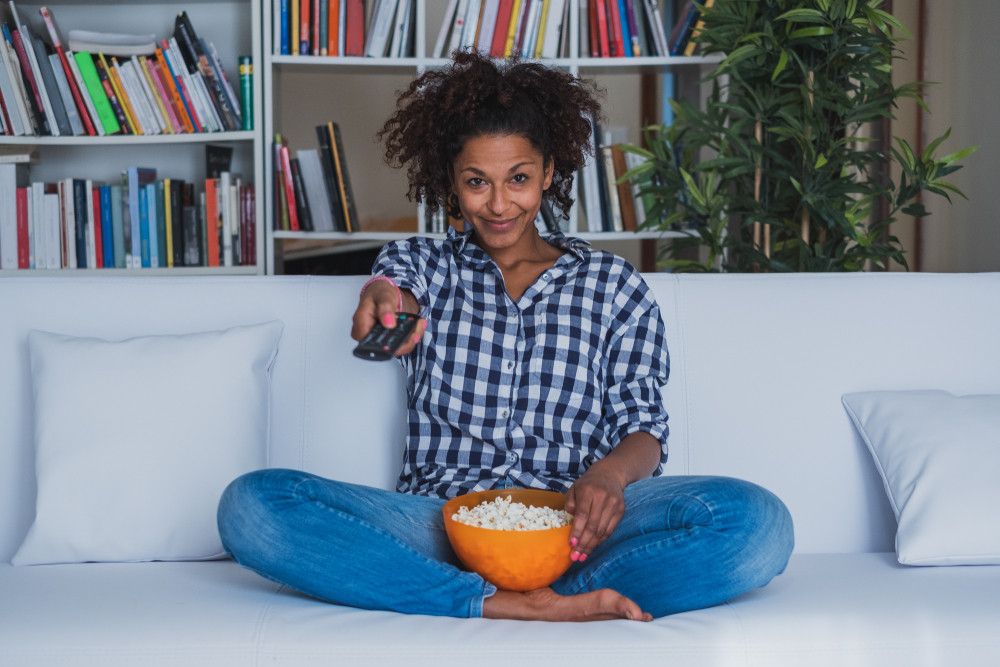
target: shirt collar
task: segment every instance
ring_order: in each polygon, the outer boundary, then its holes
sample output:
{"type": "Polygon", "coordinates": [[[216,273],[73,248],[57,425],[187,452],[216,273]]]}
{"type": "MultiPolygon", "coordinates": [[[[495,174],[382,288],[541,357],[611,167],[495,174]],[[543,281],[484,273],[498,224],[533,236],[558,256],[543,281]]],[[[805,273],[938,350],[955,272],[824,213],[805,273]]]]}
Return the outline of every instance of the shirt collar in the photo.
{"type": "MultiPolygon", "coordinates": [[[[447,234],[447,241],[451,243],[455,253],[469,259],[484,260],[488,258],[485,252],[474,244],[468,244],[474,230],[459,232],[453,227],[448,227],[447,234]]],[[[549,244],[564,250],[571,254],[580,261],[585,261],[583,246],[590,246],[589,242],[579,238],[566,236],[559,231],[543,237],[549,244]]]]}

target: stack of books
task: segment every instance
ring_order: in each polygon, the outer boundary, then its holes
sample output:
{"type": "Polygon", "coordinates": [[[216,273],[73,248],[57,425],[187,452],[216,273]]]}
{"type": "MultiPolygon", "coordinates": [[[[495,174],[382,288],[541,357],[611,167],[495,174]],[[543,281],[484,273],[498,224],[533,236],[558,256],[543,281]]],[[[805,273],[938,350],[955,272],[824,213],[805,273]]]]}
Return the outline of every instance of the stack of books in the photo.
{"type": "Polygon", "coordinates": [[[673,29],[669,41],[669,47],[670,55],[675,56],[681,55],[688,56],[693,55],[697,47],[697,39],[704,25],[701,15],[699,4],[709,9],[714,6],[715,0],[704,0],[700,3],[688,0],[680,14],[680,16],[673,29]]]}
{"type": "Polygon", "coordinates": [[[416,0],[376,0],[370,15],[370,25],[366,25],[365,0],[274,0],[274,55],[334,56],[409,57],[415,56],[416,33],[416,0]]]}
{"type": "Polygon", "coordinates": [[[620,143],[614,143],[610,131],[606,132],[600,125],[595,123],[592,140],[596,150],[596,159],[588,158],[578,177],[581,205],[578,209],[581,213],[577,229],[593,232],[611,232],[636,231],[647,222],[647,210],[652,210],[654,203],[650,194],[640,195],[640,191],[650,183],[648,177],[618,184],[618,179],[627,171],[645,162],[642,157],[623,151],[620,143]]]}
{"type": "Polygon", "coordinates": [[[341,133],[338,125],[332,122],[316,127],[318,150],[298,150],[292,158],[286,141],[279,135],[275,135],[274,152],[274,230],[281,231],[352,232],[359,230],[359,222],[345,157],[341,133]]]}
{"type": "Polygon", "coordinates": [[[80,268],[121,269],[197,266],[243,266],[256,264],[255,198],[253,185],[243,185],[239,177],[226,172],[217,179],[207,179],[201,192],[196,194],[195,184],[168,178],[158,180],[155,169],[132,167],[122,173],[120,184],[107,184],[88,179],[65,179],[54,183],[30,182],[26,164],[0,164],[0,269],[75,269],[80,268]]]}
{"type": "Polygon", "coordinates": [[[185,11],[176,18],[173,37],[156,42],[155,35],[121,35],[70,30],[69,50],[64,49],[51,12],[45,6],[40,9],[52,45],[44,43],[20,19],[13,1],[9,2],[13,21],[2,24],[3,39],[0,48],[0,128],[6,135],[97,136],[120,134],[143,135],[252,130],[250,67],[241,67],[242,97],[237,96],[214,47],[197,36],[185,11]]]}
{"type": "Polygon", "coordinates": [[[667,55],[669,50],[664,30],[662,16],[656,0],[450,0],[433,53],[434,58],[446,57],[456,49],[473,47],[494,58],[642,57],[667,55]]]}

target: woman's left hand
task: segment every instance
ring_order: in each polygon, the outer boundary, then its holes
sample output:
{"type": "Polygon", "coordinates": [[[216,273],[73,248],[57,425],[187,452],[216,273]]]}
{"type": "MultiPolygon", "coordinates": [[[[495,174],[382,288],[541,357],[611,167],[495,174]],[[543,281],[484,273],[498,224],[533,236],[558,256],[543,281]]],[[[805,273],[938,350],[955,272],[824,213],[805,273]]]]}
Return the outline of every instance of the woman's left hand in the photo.
{"type": "Polygon", "coordinates": [[[624,489],[627,484],[613,465],[609,466],[607,461],[599,461],[594,464],[575,482],[567,493],[565,510],[574,516],[573,528],[571,532],[570,543],[572,550],[570,556],[572,560],[584,562],[588,555],[612,533],[624,514],[625,508],[624,489]]]}

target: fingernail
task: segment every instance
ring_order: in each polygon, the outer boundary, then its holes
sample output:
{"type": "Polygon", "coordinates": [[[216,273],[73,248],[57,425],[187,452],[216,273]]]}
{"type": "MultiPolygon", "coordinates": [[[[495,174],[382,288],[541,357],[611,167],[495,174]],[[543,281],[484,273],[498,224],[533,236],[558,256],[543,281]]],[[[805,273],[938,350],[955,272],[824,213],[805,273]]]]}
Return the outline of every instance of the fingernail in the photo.
{"type": "Polygon", "coordinates": [[[579,561],[582,562],[586,560],[587,558],[587,554],[581,554],[579,558],[579,561]]]}
{"type": "Polygon", "coordinates": [[[394,327],[395,319],[394,315],[390,313],[386,313],[382,319],[382,323],[384,327],[390,328],[394,327]]]}
{"type": "Polygon", "coordinates": [[[571,546],[573,546],[573,547],[577,546],[578,542],[577,538],[571,538],[570,541],[571,546]]]}
{"type": "Polygon", "coordinates": [[[576,561],[580,558],[580,554],[578,552],[574,551],[570,553],[570,556],[571,560],[575,562],[576,561]]]}
{"type": "Polygon", "coordinates": [[[625,613],[626,616],[628,620],[634,620],[634,618],[630,610],[627,609],[625,613]]]}

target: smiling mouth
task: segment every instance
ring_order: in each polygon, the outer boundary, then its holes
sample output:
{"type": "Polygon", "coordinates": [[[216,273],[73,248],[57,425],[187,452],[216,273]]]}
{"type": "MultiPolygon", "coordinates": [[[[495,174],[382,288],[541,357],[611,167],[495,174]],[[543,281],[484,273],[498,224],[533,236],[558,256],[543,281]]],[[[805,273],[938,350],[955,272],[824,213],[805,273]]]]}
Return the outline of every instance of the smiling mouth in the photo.
{"type": "Polygon", "coordinates": [[[514,218],[497,220],[483,220],[488,228],[494,231],[505,231],[513,226],[518,218],[514,218]]]}

